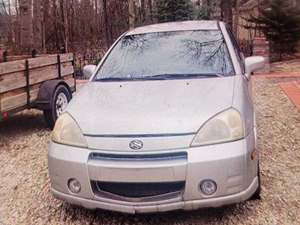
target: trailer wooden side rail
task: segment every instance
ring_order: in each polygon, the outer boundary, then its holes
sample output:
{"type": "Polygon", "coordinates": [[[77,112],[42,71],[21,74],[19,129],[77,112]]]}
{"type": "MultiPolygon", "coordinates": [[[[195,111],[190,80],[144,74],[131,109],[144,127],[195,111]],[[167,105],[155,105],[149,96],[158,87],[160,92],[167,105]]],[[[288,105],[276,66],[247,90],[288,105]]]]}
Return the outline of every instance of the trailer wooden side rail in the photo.
{"type": "MultiPolygon", "coordinates": [[[[56,89],[59,85],[64,85],[69,92],[64,94],[71,96],[76,87],[76,83],[74,73],[74,59],[73,54],[61,54],[57,55],[51,55],[43,57],[34,58],[15,61],[10,62],[0,63],[0,119],[27,108],[40,108],[39,101],[44,103],[48,100],[48,106],[43,106],[41,110],[51,110],[51,100],[55,101],[53,94],[56,89]],[[45,99],[45,93],[40,93],[43,91],[52,91],[53,93],[46,95],[49,99],[45,99]],[[39,99],[39,96],[44,96],[43,99],[39,99]]],[[[66,97],[70,100],[69,96],[66,97]]]]}

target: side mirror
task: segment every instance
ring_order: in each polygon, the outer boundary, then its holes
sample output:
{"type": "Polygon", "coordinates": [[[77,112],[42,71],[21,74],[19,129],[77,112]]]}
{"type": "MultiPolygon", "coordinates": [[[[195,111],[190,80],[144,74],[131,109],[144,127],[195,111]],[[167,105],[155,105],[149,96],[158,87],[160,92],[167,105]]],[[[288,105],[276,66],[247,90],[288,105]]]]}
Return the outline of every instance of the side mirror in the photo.
{"type": "Polygon", "coordinates": [[[251,57],[247,57],[245,60],[246,75],[248,78],[250,77],[252,73],[256,71],[264,68],[265,64],[265,58],[261,56],[253,56],[251,57]]]}
{"type": "Polygon", "coordinates": [[[84,77],[89,79],[94,73],[96,70],[97,66],[93,65],[87,65],[83,67],[83,73],[84,77]]]}

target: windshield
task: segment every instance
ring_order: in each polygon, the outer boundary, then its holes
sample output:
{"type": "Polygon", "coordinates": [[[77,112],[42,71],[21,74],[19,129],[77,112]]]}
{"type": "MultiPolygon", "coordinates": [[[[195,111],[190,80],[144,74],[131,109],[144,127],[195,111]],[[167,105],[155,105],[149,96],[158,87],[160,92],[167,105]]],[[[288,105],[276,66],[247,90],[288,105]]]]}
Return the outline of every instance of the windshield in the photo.
{"type": "Polygon", "coordinates": [[[216,30],[210,31],[205,31],[182,31],[154,33],[125,36],[117,43],[95,76],[94,80],[99,81],[126,80],[170,79],[225,76],[233,75],[234,71],[226,45],[221,32],[216,30]]]}

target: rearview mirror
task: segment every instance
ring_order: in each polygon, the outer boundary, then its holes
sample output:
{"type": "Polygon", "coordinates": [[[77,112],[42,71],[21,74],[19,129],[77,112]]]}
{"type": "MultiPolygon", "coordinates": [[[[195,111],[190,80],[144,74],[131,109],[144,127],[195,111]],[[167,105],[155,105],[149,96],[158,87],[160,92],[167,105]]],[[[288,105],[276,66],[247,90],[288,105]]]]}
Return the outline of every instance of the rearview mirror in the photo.
{"type": "Polygon", "coordinates": [[[88,79],[93,75],[96,70],[97,66],[93,65],[87,65],[83,67],[83,72],[84,78],[87,78],[88,79]]]}
{"type": "Polygon", "coordinates": [[[245,60],[246,75],[248,78],[250,77],[252,73],[256,71],[264,68],[265,64],[265,58],[261,56],[253,56],[251,57],[247,57],[245,60]]]}

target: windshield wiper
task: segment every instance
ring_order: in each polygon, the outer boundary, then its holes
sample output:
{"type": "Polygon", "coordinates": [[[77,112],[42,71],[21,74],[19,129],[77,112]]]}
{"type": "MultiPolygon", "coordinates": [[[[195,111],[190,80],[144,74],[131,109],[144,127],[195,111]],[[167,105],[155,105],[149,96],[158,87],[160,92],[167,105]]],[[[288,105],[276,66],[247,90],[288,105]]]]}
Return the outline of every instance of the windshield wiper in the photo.
{"type": "Polygon", "coordinates": [[[202,77],[201,78],[219,77],[224,77],[224,75],[223,74],[215,73],[207,73],[205,74],[162,74],[149,76],[144,78],[144,79],[149,80],[161,80],[178,79],[190,79],[202,77]]]}
{"type": "Polygon", "coordinates": [[[109,78],[104,78],[96,79],[96,81],[106,82],[117,81],[127,81],[136,80],[133,78],[115,77],[107,77],[109,78]]]}
{"type": "Polygon", "coordinates": [[[151,80],[163,80],[182,79],[193,79],[201,77],[202,78],[220,77],[224,77],[224,75],[223,74],[213,73],[207,73],[205,74],[161,74],[148,76],[140,77],[114,77],[102,78],[95,80],[98,81],[104,82],[131,81],[151,80]]]}

